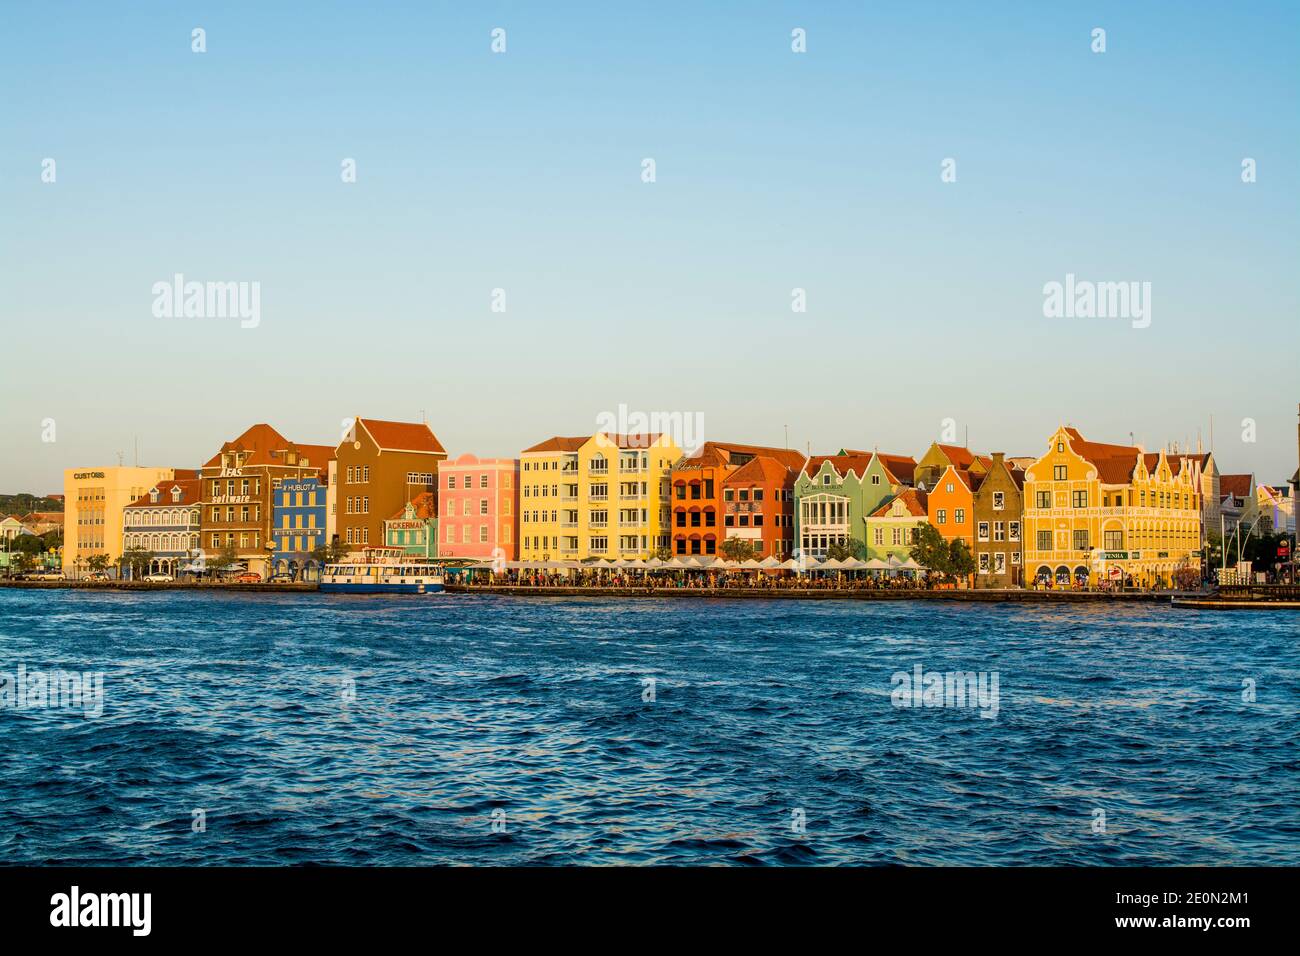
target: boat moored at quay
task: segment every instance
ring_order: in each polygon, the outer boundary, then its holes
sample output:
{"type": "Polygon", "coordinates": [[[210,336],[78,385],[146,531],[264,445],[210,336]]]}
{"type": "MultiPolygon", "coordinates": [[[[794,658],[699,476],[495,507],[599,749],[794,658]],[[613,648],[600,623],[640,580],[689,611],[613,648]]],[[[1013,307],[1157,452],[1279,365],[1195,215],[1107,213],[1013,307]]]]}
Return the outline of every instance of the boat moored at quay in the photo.
{"type": "Polygon", "coordinates": [[[409,555],[399,548],[366,548],[337,563],[327,564],[319,582],[319,591],[329,593],[400,593],[425,594],[443,591],[443,573],[438,565],[420,557],[409,555]]]}

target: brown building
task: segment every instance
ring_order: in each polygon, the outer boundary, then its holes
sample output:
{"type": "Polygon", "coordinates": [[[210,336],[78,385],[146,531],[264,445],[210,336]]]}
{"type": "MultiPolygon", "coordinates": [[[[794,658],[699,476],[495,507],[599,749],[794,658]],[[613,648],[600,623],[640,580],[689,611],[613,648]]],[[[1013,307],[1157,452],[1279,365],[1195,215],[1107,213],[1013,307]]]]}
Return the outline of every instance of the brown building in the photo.
{"type": "Polygon", "coordinates": [[[201,525],[200,546],[209,565],[217,554],[231,546],[248,569],[267,577],[272,546],[273,492],[280,482],[322,477],[334,450],[328,446],[294,444],[267,424],[256,424],[232,441],[228,441],[200,470],[201,488],[201,525]]]}
{"type": "MultiPolygon", "coordinates": [[[[760,457],[768,458],[790,472],[789,489],[806,459],[801,453],[791,450],[710,441],[705,443],[694,456],[677,461],[670,474],[672,519],[671,549],[675,555],[717,555],[722,541],[728,536],[723,518],[727,503],[724,499],[724,481],[736,470],[760,457]]],[[[757,545],[775,539],[765,535],[733,535],[754,538],[757,545]]],[[[793,500],[782,498],[787,515],[793,515],[793,500]]],[[[793,538],[793,525],[787,528],[785,537],[793,538]]],[[[733,521],[738,521],[740,512],[732,508],[733,521]]],[[[763,478],[755,482],[755,487],[766,486],[763,478]]],[[[752,502],[747,501],[746,516],[752,509],[752,502]]],[[[762,556],[773,553],[765,550],[762,556]]]]}
{"type": "Polygon", "coordinates": [[[447,457],[445,450],[426,424],[383,421],[357,418],[337,450],[335,536],[345,545],[378,547],[384,545],[384,521],[422,493],[432,493],[436,498],[438,467],[447,457]]]}
{"type": "Polygon", "coordinates": [[[987,471],[973,492],[974,537],[973,550],[976,563],[975,588],[1010,588],[1023,586],[1023,497],[1024,471],[1009,464],[1003,452],[994,452],[987,471]]]}

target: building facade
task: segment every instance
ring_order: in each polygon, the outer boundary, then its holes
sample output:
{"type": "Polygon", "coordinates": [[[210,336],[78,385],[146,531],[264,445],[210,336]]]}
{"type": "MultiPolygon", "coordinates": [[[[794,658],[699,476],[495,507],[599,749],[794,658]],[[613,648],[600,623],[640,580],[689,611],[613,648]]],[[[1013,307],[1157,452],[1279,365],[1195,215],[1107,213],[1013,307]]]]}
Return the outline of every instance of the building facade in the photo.
{"type": "Polygon", "coordinates": [[[112,467],[67,469],[64,474],[64,537],[63,556],[65,577],[82,577],[89,569],[89,560],[96,555],[103,555],[111,565],[116,565],[122,554],[125,509],[158,484],[180,478],[194,478],[195,471],[173,468],[116,466],[112,467]]]}
{"type": "MultiPolygon", "coordinates": [[[[795,451],[798,460],[760,455],[731,471],[722,481],[723,539],[735,537],[748,540],[754,550],[754,559],[761,560],[771,557],[784,561],[793,555],[795,545],[794,486],[803,463],[803,456],[795,451]]],[[[679,554],[695,554],[695,539],[688,539],[688,551],[676,550],[680,540],[674,535],[674,551],[679,554]]],[[[674,487],[674,508],[678,504],[674,487]]]]}
{"type": "Polygon", "coordinates": [[[976,563],[975,586],[981,588],[1013,588],[1023,586],[1023,489],[1025,472],[1009,464],[1004,453],[995,451],[990,460],[990,466],[973,493],[974,537],[974,555],[976,563]]]}
{"type": "Polygon", "coordinates": [[[909,486],[916,464],[912,459],[902,456],[843,450],[834,456],[814,456],[808,460],[795,481],[795,538],[800,555],[821,560],[833,544],[857,544],[859,552],[864,550],[867,518],[887,499],[909,486]]]}
{"type": "Polygon", "coordinates": [[[437,509],[438,498],[431,492],[425,492],[403,505],[397,513],[385,521],[384,532],[384,546],[392,548],[399,548],[409,555],[425,558],[439,558],[440,548],[438,532],[439,524],[437,509]]]}
{"type": "Polygon", "coordinates": [[[384,521],[424,492],[438,495],[437,472],[447,453],[427,424],[384,421],[357,417],[337,450],[336,533],[340,542],[354,547],[377,546],[384,540],[384,521]]]}
{"type": "Polygon", "coordinates": [[[1267,530],[1278,533],[1294,534],[1296,529],[1295,500],[1290,483],[1275,485],[1257,484],[1257,506],[1261,519],[1261,530],[1267,523],[1267,530]]]}
{"type": "Polygon", "coordinates": [[[334,450],[328,446],[302,445],[291,442],[269,425],[260,423],[251,427],[235,439],[224,443],[219,451],[200,468],[201,488],[201,545],[205,564],[212,567],[214,558],[230,549],[238,562],[251,571],[269,578],[276,553],[274,536],[275,490],[283,483],[300,483],[307,479],[318,479],[334,450]]]}
{"type": "Polygon", "coordinates": [[[139,549],[152,553],[148,571],[175,575],[200,548],[201,521],[200,479],[192,478],[160,482],[124,509],[122,551],[139,549]]]}
{"type": "Polygon", "coordinates": [[[1025,472],[1023,529],[1027,583],[1050,582],[1056,587],[1105,581],[1143,587],[1168,586],[1181,569],[1201,570],[1202,516],[1199,485],[1187,460],[1164,452],[1146,453],[1139,447],[1087,442],[1075,428],[1062,427],[1049,439],[1047,451],[1025,472]]]}
{"type": "Polygon", "coordinates": [[[328,475],[328,468],[324,468],[315,475],[295,480],[281,480],[278,486],[273,484],[273,529],[272,533],[273,553],[271,569],[274,575],[286,575],[295,580],[305,577],[309,579],[318,577],[323,562],[315,553],[317,549],[328,542],[326,522],[327,510],[327,485],[322,483],[321,476],[328,475]]]}
{"type": "Polygon", "coordinates": [[[681,456],[681,450],[667,434],[619,435],[600,432],[586,438],[554,437],[522,451],[520,459],[520,558],[524,560],[647,559],[670,544],[670,477],[672,466],[681,456]]]}
{"type": "Polygon", "coordinates": [[[682,458],[673,466],[669,480],[672,488],[672,550],[674,554],[711,556],[720,553],[720,545],[728,537],[741,537],[751,541],[763,556],[791,552],[793,539],[793,482],[804,462],[804,455],[787,449],[709,441],[692,456],[682,458]],[[725,496],[729,478],[742,468],[748,468],[742,481],[731,486],[731,498],[725,496]],[[770,464],[749,465],[762,457],[770,464]],[[759,501],[753,500],[752,493],[760,495],[759,501]]]}
{"type": "Polygon", "coordinates": [[[1248,474],[1225,474],[1220,476],[1220,524],[1216,527],[1226,536],[1234,534],[1239,524],[1244,524],[1245,529],[1250,529],[1254,524],[1258,516],[1258,495],[1254,475],[1248,474]]]}
{"type": "Polygon", "coordinates": [[[481,458],[465,453],[452,461],[444,462],[439,471],[439,552],[442,556],[513,561],[518,557],[520,460],[505,458],[481,458]]]}
{"type": "Polygon", "coordinates": [[[928,506],[926,492],[913,488],[903,487],[899,493],[887,499],[866,518],[866,560],[905,561],[911,556],[913,546],[918,542],[920,530],[928,521],[928,506]]]}

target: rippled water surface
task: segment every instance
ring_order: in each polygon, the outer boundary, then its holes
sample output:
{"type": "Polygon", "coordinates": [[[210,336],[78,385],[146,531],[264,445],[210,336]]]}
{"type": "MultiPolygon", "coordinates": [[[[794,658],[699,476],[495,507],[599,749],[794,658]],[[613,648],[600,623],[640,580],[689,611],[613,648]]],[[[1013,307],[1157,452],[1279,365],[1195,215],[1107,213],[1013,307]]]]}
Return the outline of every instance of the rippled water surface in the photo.
{"type": "Polygon", "coordinates": [[[58,668],[104,673],[104,709],[96,719],[68,710],[0,708],[0,863],[341,864],[1300,864],[1300,692],[1296,613],[1180,611],[1160,606],[994,606],[893,602],[536,599],[451,595],[433,597],[0,591],[0,673],[58,668]],[[970,707],[904,709],[891,705],[891,675],[924,669],[998,672],[1000,706],[995,720],[970,707]],[[196,807],[206,812],[206,832],[191,829],[196,807]],[[1256,702],[1243,702],[1243,680],[1254,681],[1256,702]]]}

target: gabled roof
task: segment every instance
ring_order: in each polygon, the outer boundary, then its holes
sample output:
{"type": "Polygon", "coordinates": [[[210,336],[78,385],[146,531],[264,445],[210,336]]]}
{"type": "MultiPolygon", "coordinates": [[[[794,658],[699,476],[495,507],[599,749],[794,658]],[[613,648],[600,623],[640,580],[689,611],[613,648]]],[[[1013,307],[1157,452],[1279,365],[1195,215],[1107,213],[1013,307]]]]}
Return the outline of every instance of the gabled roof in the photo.
{"type": "Polygon", "coordinates": [[[761,483],[767,481],[782,481],[795,471],[783,462],[769,456],[763,455],[752,459],[732,472],[723,479],[723,484],[734,483],[761,483]]]}
{"type": "Polygon", "coordinates": [[[308,462],[308,467],[326,467],[328,462],[336,458],[337,450],[335,446],[317,445],[299,445],[295,446],[300,458],[306,458],[308,462]]]}
{"type": "Polygon", "coordinates": [[[1246,498],[1251,494],[1254,481],[1252,474],[1225,474],[1220,476],[1220,494],[1225,497],[1230,494],[1240,498],[1246,498]]]}
{"type": "Polygon", "coordinates": [[[200,502],[202,483],[198,478],[192,479],[168,480],[160,482],[144,494],[132,502],[126,507],[152,507],[193,505],[200,502]],[[180,488],[181,494],[178,501],[172,501],[172,488],[180,488]],[[151,501],[151,493],[154,489],[159,492],[158,502],[151,501]]]}
{"type": "Polygon", "coordinates": [[[760,457],[767,457],[781,464],[786,468],[796,470],[801,469],[806,459],[802,453],[792,450],[726,442],[706,441],[694,455],[679,462],[677,468],[720,467],[731,464],[738,458],[747,458],[751,460],[760,457]]]}
{"type": "Polygon", "coordinates": [[[397,422],[371,419],[363,419],[358,417],[355,422],[367,431],[376,444],[381,450],[439,454],[446,454],[445,450],[426,423],[397,422]]]}
{"type": "Polygon", "coordinates": [[[878,453],[880,459],[893,480],[897,483],[911,484],[913,481],[917,462],[909,456],[878,453]]]}
{"type": "MultiPolygon", "coordinates": [[[[414,509],[416,519],[427,520],[437,517],[436,500],[433,492],[423,492],[411,500],[410,504],[414,509]]],[[[389,520],[400,520],[405,518],[406,510],[405,504],[391,516],[389,520]]]]}
{"type": "Polygon", "coordinates": [[[252,426],[234,440],[225,442],[220,451],[205,463],[205,467],[215,467],[221,464],[223,455],[230,452],[243,452],[247,455],[245,465],[270,465],[283,463],[278,457],[274,457],[272,453],[284,450],[292,443],[268,424],[260,423],[252,426]]]}
{"type": "Polygon", "coordinates": [[[590,436],[572,437],[565,437],[555,436],[523,450],[521,454],[548,452],[559,452],[570,453],[577,452],[586,442],[590,440],[590,436]]]}
{"type": "Polygon", "coordinates": [[[936,447],[940,450],[952,465],[967,470],[976,457],[968,448],[961,446],[946,445],[936,443],[936,447]]]}
{"type": "Polygon", "coordinates": [[[899,493],[885,500],[876,510],[871,513],[870,517],[887,517],[895,502],[901,502],[910,514],[917,517],[926,517],[928,513],[928,504],[926,492],[913,488],[906,488],[899,493]]]}
{"type": "Polygon", "coordinates": [[[842,478],[851,471],[861,478],[865,474],[871,460],[871,454],[855,452],[841,455],[815,456],[809,457],[803,469],[803,473],[812,478],[820,471],[823,464],[829,462],[837,474],[842,478]]]}

